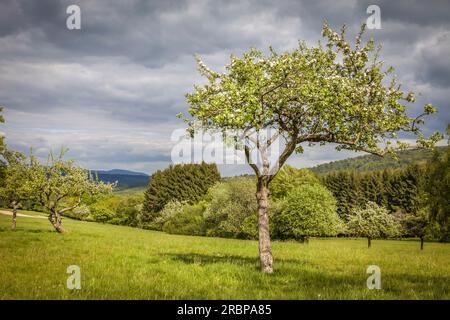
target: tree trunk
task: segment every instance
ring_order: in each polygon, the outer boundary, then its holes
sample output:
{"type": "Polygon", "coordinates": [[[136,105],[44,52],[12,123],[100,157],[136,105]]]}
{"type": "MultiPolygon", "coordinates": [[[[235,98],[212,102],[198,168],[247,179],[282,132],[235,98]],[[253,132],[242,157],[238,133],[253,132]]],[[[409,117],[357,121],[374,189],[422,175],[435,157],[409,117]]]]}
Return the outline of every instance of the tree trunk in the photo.
{"type": "Polygon", "coordinates": [[[371,248],[371,239],[369,236],[368,241],[368,248],[371,248]]]}
{"type": "Polygon", "coordinates": [[[12,212],[12,230],[15,230],[16,228],[17,211],[17,207],[15,206],[14,206],[12,212]]]}
{"type": "Polygon", "coordinates": [[[267,180],[263,177],[258,179],[257,190],[256,196],[258,204],[258,221],[259,243],[259,251],[260,259],[261,271],[267,273],[273,273],[273,259],[271,249],[269,226],[268,205],[268,197],[269,193],[267,180]]]}
{"type": "Polygon", "coordinates": [[[421,244],[421,250],[423,250],[424,244],[424,238],[422,237],[420,238],[421,244]]]}
{"type": "Polygon", "coordinates": [[[51,222],[55,229],[58,233],[65,233],[65,231],[63,227],[62,226],[62,217],[60,213],[58,212],[52,212],[49,217],[50,222],[51,222]]]}
{"type": "Polygon", "coordinates": [[[14,230],[16,229],[17,211],[21,206],[21,203],[17,201],[13,201],[11,202],[12,210],[12,223],[11,227],[13,231],[14,230]]]}

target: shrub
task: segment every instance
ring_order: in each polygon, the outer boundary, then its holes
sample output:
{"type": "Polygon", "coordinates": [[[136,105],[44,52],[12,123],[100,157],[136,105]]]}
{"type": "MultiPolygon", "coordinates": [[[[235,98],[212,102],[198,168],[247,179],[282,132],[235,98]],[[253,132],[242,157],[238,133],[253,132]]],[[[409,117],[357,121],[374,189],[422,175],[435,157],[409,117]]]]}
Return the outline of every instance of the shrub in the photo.
{"type": "Polygon", "coordinates": [[[143,205],[143,201],[144,195],[135,195],[129,196],[124,198],[119,202],[116,210],[116,214],[110,222],[114,224],[125,225],[136,227],[141,224],[140,217],[143,205]]]}
{"type": "Polygon", "coordinates": [[[307,169],[298,169],[288,165],[282,168],[271,182],[269,186],[271,196],[277,199],[281,199],[287,196],[290,191],[303,185],[307,185],[320,184],[320,181],[315,174],[311,171],[307,169]]]}
{"type": "Polygon", "coordinates": [[[162,209],[158,217],[156,217],[154,221],[149,223],[145,223],[145,227],[149,229],[162,231],[163,225],[168,221],[174,217],[176,215],[180,214],[183,210],[184,203],[177,201],[171,201],[162,209]]]}
{"type": "Polygon", "coordinates": [[[337,214],[336,206],[336,202],[332,194],[324,187],[318,184],[312,185],[303,185],[295,188],[290,191],[282,203],[280,213],[274,216],[274,226],[276,229],[275,234],[282,239],[287,239],[304,240],[311,236],[335,236],[340,230],[341,226],[341,222],[337,214]]]}
{"type": "Polygon", "coordinates": [[[209,203],[205,212],[205,220],[207,231],[207,235],[214,236],[242,238],[246,237],[242,230],[242,226],[246,218],[255,213],[257,209],[255,200],[256,184],[253,178],[245,177],[237,177],[217,184],[209,190],[207,197],[209,203]]]}
{"type": "Polygon", "coordinates": [[[90,213],[89,218],[94,221],[101,222],[110,222],[116,215],[118,205],[121,199],[120,197],[113,195],[105,195],[96,198],[94,202],[89,206],[90,213]]]}
{"type": "Polygon", "coordinates": [[[241,229],[242,238],[247,239],[258,239],[258,217],[256,213],[255,213],[245,218],[242,224],[241,229]]]}
{"type": "Polygon", "coordinates": [[[113,210],[105,204],[103,203],[97,203],[90,206],[90,212],[91,212],[90,216],[94,221],[99,222],[107,222],[112,219],[115,215],[115,211],[113,210]]]}
{"type": "Polygon", "coordinates": [[[173,234],[198,235],[205,235],[203,214],[205,207],[205,203],[203,201],[192,205],[186,203],[176,202],[171,202],[167,204],[161,212],[161,216],[157,218],[153,224],[153,228],[162,230],[162,231],[173,234]]]}

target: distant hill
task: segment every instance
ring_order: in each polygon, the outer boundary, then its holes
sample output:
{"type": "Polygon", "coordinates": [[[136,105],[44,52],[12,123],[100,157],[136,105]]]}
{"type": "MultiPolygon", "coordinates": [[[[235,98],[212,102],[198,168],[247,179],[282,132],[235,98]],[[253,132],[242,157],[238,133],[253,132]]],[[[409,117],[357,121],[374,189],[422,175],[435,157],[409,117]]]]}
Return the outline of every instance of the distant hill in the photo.
{"type": "MultiPolygon", "coordinates": [[[[335,161],[323,164],[310,168],[314,173],[321,175],[336,171],[353,170],[362,172],[363,171],[367,171],[382,170],[388,168],[400,168],[415,163],[419,163],[427,161],[432,157],[434,151],[426,149],[413,149],[397,152],[398,160],[396,160],[391,156],[380,157],[373,155],[367,155],[335,161]]],[[[438,150],[443,150],[448,147],[437,147],[438,150]]]]}
{"type": "Polygon", "coordinates": [[[132,171],[128,170],[118,169],[114,169],[106,171],[100,170],[99,170],[96,172],[104,174],[120,175],[124,175],[141,176],[149,176],[145,173],[132,171]]]}
{"type": "Polygon", "coordinates": [[[106,171],[102,170],[93,171],[93,174],[97,174],[99,179],[104,182],[108,182],[113,183],[117,181],[118,183],[117,189],[121,190],[124,189],[131,188],[144,187],[148,185],[149,179],[149,175],[144,173],[131,171],[128,170],[116,169],[106,171]]]}

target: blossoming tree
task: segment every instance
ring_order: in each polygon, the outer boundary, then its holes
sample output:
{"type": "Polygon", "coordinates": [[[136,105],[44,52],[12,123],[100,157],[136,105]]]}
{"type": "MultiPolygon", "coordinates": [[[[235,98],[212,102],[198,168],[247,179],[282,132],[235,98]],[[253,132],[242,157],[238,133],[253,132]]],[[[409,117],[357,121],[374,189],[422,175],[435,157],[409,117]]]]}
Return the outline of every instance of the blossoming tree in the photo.
{"type": "Polygon", "coordinates": [[[64,160],[64,155],[65,151],[61,149],[61,153],[57,157],[50,153],[46,164],[41,164],[35,156],[31,156],[31,161],[29,178],[33,196],[37,202],[45,208],[49,214],[49,220],[57,232],[64,233],[65,231],[62,225],[62,217],[65,212],[75,209],[82,203],[83,197],[103,193],[110,193],[115,185],[96,180],[87,170],[77,166],[73,161],[64,160]]]}
{"type": "Polygon", "coordinates": [[[207,80],[206,84],[195,86],[193,92],[186,95],[189,106],[189,117],[185,118],[192,136],[198,130],[220,131],[239,130],[240,134],[235,137],[236,147],[242,148],[248,162],[257,176],[257,192],[260,264],[263,272],[273,272],[273,261],[270,242],[268,208],[269,183],[293,152],[303,152],[302,143],[318,144],[334,143],[337,150],[363,151],[381,156],[409,146],[398,139],[397,132],[409,132],[417,135],[417,145],[430,148],[440,137],[439,132],[426,139],[419,128],[424,115],[437,112],[431,104],[425,105],[424,113],[415,118],[408,117],[406,103],[414,103],[414,94],[403,92],[395,78],[390,76],[393,68],[385,69],[372,39],[363,44],[362,38],[365,28],[364,24],[353,47],[345,38],[345,25],[339,34],[325,24],[323,28],[323,35],[326,39],[326,45],[308,46],[301,41],[295,50],[279,54],[271,48],[268,56],[253,48],[239,58],[232,55],[225,73],[218,73],[208,68],[201,59],[197,58],[199,71],[207,80]],[[274,161],[270,161],[269,150],[275,142],[283,147],[274,161]],[[252,159],[255,150],[259,160],[252,159]]]}

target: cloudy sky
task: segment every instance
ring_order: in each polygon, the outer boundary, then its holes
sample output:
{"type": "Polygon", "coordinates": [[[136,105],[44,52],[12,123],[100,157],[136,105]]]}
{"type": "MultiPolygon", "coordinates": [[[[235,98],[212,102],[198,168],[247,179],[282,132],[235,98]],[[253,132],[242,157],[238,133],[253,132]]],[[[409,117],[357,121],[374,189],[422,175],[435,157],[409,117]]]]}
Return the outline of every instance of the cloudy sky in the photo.
{"type": "MultiPolygon", "coordinates": [[[[120,1],[0,0],[0,105],[4,106],[5,123],[0,129],[5,134],[8,147],[26,152],[31,145],[38,156],[44,156],[50,148],[57,149],[62,145],[70,149],[68,156],[87,168],[98,169],[121,168],[149,172],[169,165],[171,148],[174,144],[170,139],[172,131],[184,126],[174,115],[187,109],[184,94],[190,91],[193,84],[201,81],[196,70],[194,54],[200,54],[209,66],[219,69],[228,62],[230,53],[239,54],[251,47],[264,49],[271,45],[279,52],[295,47],[299,39],[315,44],[320,37],[322,23],[325,18],[335,29],[346,22],[352,37],[369,15],[365,11],[371,3],[381,8],[381,29],[369,30],[367,34],[384,44],[382,59],[394,67],[405,89],[422,93],[417,102],[411,109],[411,115],[419,113],[424,103],[431,102],[439,108],[440,113],[429,118],[424,132],[443,131],[450,120],[450,3],[446,1],[294,1],[248,1],[244,0],[212,1],[201,0],[183,1],[120,1]],[[66,26],[66,7],[76,3],[81,9],[81,30],[68,30],[66,26]]],[[[330,146],[308,149],[303,155],[292,157],[291,164],[304,167],[347,157],[355,153],[338,153],[330,146]]],[[[221,167],[223,174],[243,173],[247,170],[245,166],[221,167]]]]}

